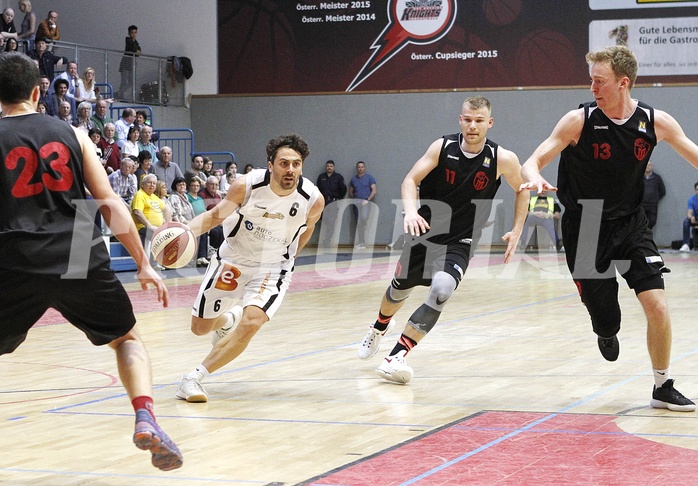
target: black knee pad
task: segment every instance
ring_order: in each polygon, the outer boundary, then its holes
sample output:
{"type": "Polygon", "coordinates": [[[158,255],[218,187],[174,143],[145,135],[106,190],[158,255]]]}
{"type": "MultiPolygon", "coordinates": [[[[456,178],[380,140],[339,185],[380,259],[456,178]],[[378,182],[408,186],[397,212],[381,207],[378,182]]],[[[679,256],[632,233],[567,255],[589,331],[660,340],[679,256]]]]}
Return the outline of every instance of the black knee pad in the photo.
{"type": "Polygon", "coordinates": [[[594,332],[598,335],[604,337],[610,337],[618,333],[620,329],[621,317],[621,310],[618,301],[618,282],[614,279],[593,279],[591,280],[577,281],[581,292],[581,300],[585,305],[590,315],[594,332]]]}

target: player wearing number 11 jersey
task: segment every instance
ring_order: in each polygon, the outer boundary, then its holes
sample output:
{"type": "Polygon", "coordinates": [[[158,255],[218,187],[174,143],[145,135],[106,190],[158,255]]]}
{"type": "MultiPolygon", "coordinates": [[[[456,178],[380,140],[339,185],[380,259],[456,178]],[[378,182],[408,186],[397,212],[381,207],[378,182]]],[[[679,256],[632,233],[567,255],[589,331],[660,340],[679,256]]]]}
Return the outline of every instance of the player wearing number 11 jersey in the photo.
{"type": "Polygon", "coordinates": [[[361,359],[371,358],[378,352],[381,339],[395,324],[392,318],[401,307],[416,286],[429,286],[429,293],[424,303],[412,313],[397,344],[376,371],[382,378],[399,383],[407,383],[414,373],[406,363],[405,356],[435,325],[446,302],[458,286],[467,268],[472,251],[490,214],[492,201],[498,189],[502,174],[516,192],[513,230],[502,237],[508,243],[504,261],[508,262],[515,251],[527,212],[529,197],[526,191],[520,191],[520,166],[516,155],[486,138],[487,131],[493,124],[490,101],[482,97],[472,97],[465,100],[459,120],[462,133],[445,136],[435,141],[411,169],[402,183],[402,199],[404,210],[404,231],[410,236],[400,257],[394,277],[382,299],[378,319],[371,326],[359,348],[358,355],[361,359]]]}
{"type": "Polygon", "coordinates": [[[192,309],[191,331],[198,336],[213,332],[214,347],[201,364],[182,378],[175,396],[189,402],[207,402],[208,396],[201,383],[206,377],[240,355],[257,332],[277,311],[290,284],[296,254],[307,244],[324,207],[324,200],[316,186],[302,175],[303,163],[309,153],[307,143],[296,134],[278,136],[269,141],[266,148],[268,169],[256,169],[234,180],[225,197],[214,207],[190,221],[188,225],[198,236],[219,225],[223,225],[225,240],[211,259],[192,309]],[[241,299],[242,306],[235,305],[241,299]]]}

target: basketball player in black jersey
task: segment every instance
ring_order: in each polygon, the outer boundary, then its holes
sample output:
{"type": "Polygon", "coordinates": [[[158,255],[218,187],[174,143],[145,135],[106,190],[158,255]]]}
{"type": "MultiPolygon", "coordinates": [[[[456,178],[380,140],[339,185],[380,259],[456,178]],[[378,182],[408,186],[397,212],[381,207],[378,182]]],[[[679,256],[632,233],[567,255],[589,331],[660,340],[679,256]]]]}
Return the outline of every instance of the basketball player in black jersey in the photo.
{"type": "Polygon", "coordinates": [[[465,99],[459,120],[462,132],[438,138],[412,168],[403,181],[401,191],[404,213],[404,231],[408,236],[392,281],[382,299],[378,319],[370,328],[359,348],[358,355],[361,359],[371,358],[378,352],[381,340],[396,324],[392,318],[402,306],[416,286],[429,286],[429,293],[424,303],[412,313],[397,344],[376,371],[381,376],[391,382],[406,383],[413,377],[413,370],[406,363],[405,356],[435,325],[447,301],[458,286],[467,268],[472,251],[490,213],[492,201],[500,184],[502,174],[516,193],[513,230],[502,237],[508,243],[504,259],[507,264],[515,251],[527,213],[529,198],[528,191],[521,190],[520,164],[516,155],[486,138],[487,130],[493,126],[490,101],[480,96],[465,99]]]}
{"type": "Polygon", "coordinates": [[[655,379],[651,406],[676,411],[694,411],[696,405],[675,389],[669,371],[671,344],[671,328],[663,282],[664,263],[654,242],[642,204],[644,171],[655,145],[663,139],[679,154],[698,169],[698,146],[687,138],[677,121],[670,115],[631,98],[630,92],[637,76],[638,64],[634,55],[626,46],[612,46],[586,55],[590,67],[591,91],[595,100],[567,113],[557,124],[552,133],[535,151],[523,167],[524,189],[541,191],[558,190],[541,176],[540,170],[561,153],[558,176],[559,200],[566,208],[562,221],[567,263],[582,300],[588,310],[600,351],[606,360],[616,361],[620,349],[617,334],[620,329],[621,317],[615,273],[616,268],[640,301],[648,321],[647,341],[655,379]]]}
{"type": "MultiPolygon", "coordinates": [[[[4,290],[0,294],[0,354],[11,353],[24,341],[29,330],[49,307],[55,308],[96,345],[107,344],[116,351],[119,374],[136,413],[136,424],[133,440],[138,448],[151,451],[153,465],[165,471],[182,466],[182,456],[177,447],[158,426],[153,415],[152,382],[149,359],[135,326],[135,316],[127,293],[110,268],[109,255],[103,242],[100,229],[94,223],[94,214],[86,203],[85,187],[100,204],[102,216],[132,255],[139,268],[137,276],[144,290],[150,283],[157,289],[158,299],[167,307],[169,293],[161,278],[151,267],[130,214],[120,197],[113,192],[91,141],[86,134],[55,118],[35,112],[40,95],[38,69],[30,58],[20,53],[0,55],[0,100],[3,115],[0,124],[0,275],[4,290]]],[[[98,447],[88,424],[82,424],[86,444],[98,447]]]]}

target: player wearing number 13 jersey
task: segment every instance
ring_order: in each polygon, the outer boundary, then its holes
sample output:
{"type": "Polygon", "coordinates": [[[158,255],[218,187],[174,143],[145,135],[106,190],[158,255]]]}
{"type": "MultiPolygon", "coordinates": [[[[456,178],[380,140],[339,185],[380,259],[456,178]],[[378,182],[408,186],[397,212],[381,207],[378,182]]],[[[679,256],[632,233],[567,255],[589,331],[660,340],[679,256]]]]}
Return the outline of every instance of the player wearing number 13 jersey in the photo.
{"type": "Polygon", "coordinates": [[[404,230],[408,240],[402,252],[392,281],[382,299],[377,320],[371,325],[358,350],[359,359],[369,359],[378,352],[381,339],[395,324],[392,318],[408,298],[415,286],[429,286],[428,298],[410,316],[396,345],[376,371],[382,378],[399,383],[407,383],[414,373],[406,363],[406,355],[434,327],[447,301],[458,286],[468,266],[473,242],[479,238],[484,224],[489,217],[492,203],[503,175],[516,193],[513,230],[502,237],[507,243],[504,261],[508,263],[515,250],[527,212],[529,197],[526,191],[521,191],[520,166],[516,155],[486,138],[487,130],[493,126],[490,101],[482,97],[472,97],[465,100],[459,120],[462,133],[446,136],[433,142],[426,152],[414,165],[402,182],[402,199],[404,210],[404,230]]]}
{"type": "Polygon", "coordinates": [[[307,143],[296,134],[278,136],[269,141],[266,148],[268,169],[256,169],[235,180],[229,189],[225,198],[214,207],[190,221],[189,226],[197,236],[218,225],[223,224],[225,240],[210,261],[192,309],[191,331],[199,336],[213,331],[214,347],[201,364],[183,377],[176,393],[177,397],[190,402],[206,402],[208,397],[201,383],[204,378],[239,356],[262,325],[271,318],[278,309],[290,284],[295,257],[308,241],[324,207],[324,200],[316,186],[302,175],[303,163],[309,153],[307,143]],[[242,299],[242,306],[234,305],[242,299]]]}
{"type": "Polygon", "coordinates": [[[695,411],[695,404],[675,389],[669,371],[671,344],[671,326],[663,283],[664,263],[655,244],[642,207],[643,175],[654,145],[663,140],[698,169],[698,146],[689,139],[672,116],[632,98],[630,93],[638,73],[638,61],[626,46],[611,46],[587,54],[594,103],[585,104],[563,116],[547,139],[542,142],[523,166],[522,175],[527,182],[522,188],[546,191],[557,189],[541,176],[540,170],[561,153],[558,178],[560,202],[567,208],[561,220],[567,263],[581,298],[589,313],[601,355],[608,361],[616,361],[621,347],[616,334],[620,331],[621,313],[618,298],[617,270],[636,294],[647,317],[647,343],[653,369],[655,384],[650,403],[652,407],[681,411],[695,411]]]}

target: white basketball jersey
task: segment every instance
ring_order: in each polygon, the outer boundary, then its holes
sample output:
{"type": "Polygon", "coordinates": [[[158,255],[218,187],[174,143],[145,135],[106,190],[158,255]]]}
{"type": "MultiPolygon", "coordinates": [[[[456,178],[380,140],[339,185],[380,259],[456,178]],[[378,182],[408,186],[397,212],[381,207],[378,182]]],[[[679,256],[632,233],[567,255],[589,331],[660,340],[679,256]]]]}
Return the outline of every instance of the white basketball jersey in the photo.
{"type": "Polygon", "coordinates": [[[237,209],[235,213],[226,219],[223,224],[225,239],[218,252],[222,259],[245,264],[279,265],[288,270],[292,269],[300,237],[307,229],[307,220],[310,209],[320,195],[319,189],[309,180],[301,176],[296,190],[287,196],[279,196],[271,190],[270,181],[271,173],[266,169],[256,169],[246,174],[246,194],[242,206],[237,209]]]}

